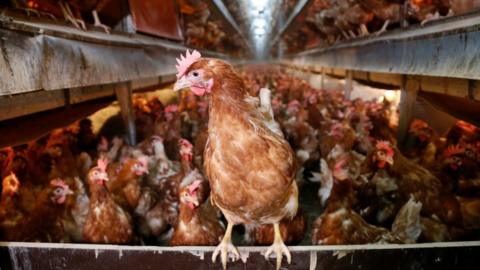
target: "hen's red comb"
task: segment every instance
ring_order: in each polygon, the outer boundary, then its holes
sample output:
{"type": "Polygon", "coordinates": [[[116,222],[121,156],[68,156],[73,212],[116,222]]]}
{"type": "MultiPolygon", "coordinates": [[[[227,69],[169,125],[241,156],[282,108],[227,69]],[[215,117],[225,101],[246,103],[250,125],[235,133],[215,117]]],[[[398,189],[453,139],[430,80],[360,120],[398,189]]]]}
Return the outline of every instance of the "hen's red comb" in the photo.
{"type": "Polygon", "coordinates": [[[455,155],[459,154],[464,153],[465,149],[459,145],[458,144],[456,145],[452,145],[448,147],[447,148],[444,152],[444,157],[447,158],[448,158],[455,155]]]}
{"type": "Polygon", "coordinates": [[[376,148],[379,150],[384,150],[388,156],[392,156],[394,155],[394,151],[389,141],[385,141],[379,140],[378,142],[377,140],[376,148]]]}
{"type": "Polygon", "coordinates": [[[165,107],[164,112],[167,113],[173,113],[178,111],[178,105],[176,104],[170,104],[172,105],[167,105],[169,106],[165,107]]]}
{"type": "Polygon", "coordinates": [[[177,79],[181,78],[192,64],[201,58],[201,54],[197,51],[193,50],[191,54],[188,49],[185,55],[186,56],[180,55],[180,58],[177,58],[177,66],[176,64],[177,72],[177,76],[176,74],[177,79]]]}
{"type": "Polygon", "coordinates": [[[181,146],[190,148],[194,146],[187,140],[182,138],[182,139],[179,140],[179,145],[181,146]]]}
{"type": "Polygon", "coordinates": [[[477,127],[471,124],[464,121],[459,120],[458,122],[457,120],[456,126],[462,129],[462,131],[470,135],[475,133],[477,129],[477,127]]]}
{"type": "Polygon", "coordinates": [[[142,155],[143,156],[138,157],[138,160],[142,165],[144,167],[148,170],[148,161],[147,157],[142,155]]]}
{"type": "Polygon", "coordinates": [[[61,188],[65,189],[69,186],[65,183],[65,181],[59,178],[55,178],[57,179],[54,179],[50,181],[50,185],[55,186],[61,187],[61,188]]]}
{"type": "Polygon", "coordinates": [[[109,161],[108,160],[106,157],[100,157],[97,161],[97,167],[101,169],[102,171],[106,171],[108,164],[109,161]]]}
{"type": "Polygon", "coordinates": [[[410,126],[410,130],[417,130],[425,128],[427,128],[429,127],[427,123],[424,121],[419,119],[415,119],[411,124],[410,126]]]}
{"type": "Polygon", "coordinates": [[[188,186],[188,191],[193,194],[197,189],[199,189],[200,186],[202,182],[202,180],[195,180],[193,183],[188,186]]]}
{"type": "Polygon", "coordinates": [[[330,126],[330,130],[335,131],[333,130],[337,131],[341,131],[343,128],[343,124],[339,122],[335,122],[330,126]]]}
{"type": "Polygon", "coordinates": [[[287,106],[289,108],[295,108],[300,106],[301,105],[299,101],[297,100],[293,100],[289,102],[287,106]]]}

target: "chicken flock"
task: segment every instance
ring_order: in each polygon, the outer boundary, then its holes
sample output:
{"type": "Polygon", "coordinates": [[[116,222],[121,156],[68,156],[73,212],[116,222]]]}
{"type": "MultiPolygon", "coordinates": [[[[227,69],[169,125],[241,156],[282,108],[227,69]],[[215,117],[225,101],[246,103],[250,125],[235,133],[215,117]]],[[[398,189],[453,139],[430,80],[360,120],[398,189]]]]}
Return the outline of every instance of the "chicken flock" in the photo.
{"type": "Polygon", "coordinates": [[[312,4],[307,9],[305,13],[297,18],[298,26],[296,31],[292,31],[283,38],[289,52],[297,52],[315,46],[328,46],[351,39],[372,35],[378,35],[390,29],[402,27],[406,25],[419,23],[423,25],[427,23],[444,17],[463,14],[474,11],[480,8],[480,1],[476,0],[312,0],[312,4]]]}
{"type": "MultiPolygon", "coordinates": [[[[312,231],[310,241],[313,245],[430,242],[478,239],[480,223],[480,128],[459,120],[443,137],[436,133],[427,123],[419,119],[412,121],[406,146],[398,150],[392,118],[398,117],[396,109],[387,99],[370,101],[346,99],[341,91],[317,89],[277,68],[257,67],[242,72],[243,81],[252,96],[266,95],[274,115],[273,125],[288,141],[295,154],[298,171],[294,177],[301,197],[303,188],[310,188],[318,182],[319,217],[309,224],[301,205],[296,217],[280,222],[279,227],[283,241],[288,245],[303,243],[307,228],[312,231]]],[[[203,154],[207,140],[209,104],[205,98],[182,91],[176,103],[164,104],[156,98],[148,99],[137,95],[134,100],[137,131],[142,141],[134,146],[127,145],[120,135],[108,137],[93,133],[91,120],[85,119],[26,144],[0,149],[0,171],[2,178],[0,210],[0,239],[4,241],[27,241],[156,245],[164,242],[173,245],[218,245],[225,231],[225,220],[209,198],[210,187],[205,175],[203,154]]],[[[272,226],[247,226],[244,231],[245,243],[262,245],[272,243],[274,236],[272,226]]],[[[227,159],[236,158],[230,154],[227,159]]]]}

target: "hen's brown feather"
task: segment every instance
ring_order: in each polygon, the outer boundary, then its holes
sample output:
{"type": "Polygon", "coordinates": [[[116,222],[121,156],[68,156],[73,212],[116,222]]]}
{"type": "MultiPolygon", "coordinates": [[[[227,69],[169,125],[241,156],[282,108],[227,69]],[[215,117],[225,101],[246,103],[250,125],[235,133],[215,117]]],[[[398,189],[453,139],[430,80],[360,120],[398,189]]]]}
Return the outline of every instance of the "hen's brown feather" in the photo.
{"type": "Polygon", "coordinates": [[[208,129],[209,136],[204,155],[204,166],[211,185],[213,202],[221,209],[229,222],[236,223],[256,223],[265,224],[278,222],[285,217],[293,217],[296,213],[298,201],[298,191],[294,178],[296,171],[296,165],[293,151],[285,139],[268,128],[263,115],[255,105],[248,101],[250,97],[245,89],[242,79],[235,74],[231,66],[219,60],[202,59],[192,65],[192,69],[201,67],[213,74],[214,82],[210,104],[210,113],[208,129]]]}

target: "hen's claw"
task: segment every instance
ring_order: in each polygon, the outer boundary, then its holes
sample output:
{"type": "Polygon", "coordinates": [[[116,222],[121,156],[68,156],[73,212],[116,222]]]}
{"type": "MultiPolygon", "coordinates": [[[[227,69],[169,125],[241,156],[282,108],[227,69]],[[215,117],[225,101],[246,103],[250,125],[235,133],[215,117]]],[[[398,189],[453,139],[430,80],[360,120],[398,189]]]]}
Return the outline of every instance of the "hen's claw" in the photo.
{"type": "Polygon", "coordinates": [[[109,26],[102,24],[99,18],[98,13],[96,10],[93,10],[92,13],[94,20],[94,26],[97,27],[101,28],[108,34],[110,34],[110,30],[111,30],[109,26]]]}
{"type": "Polygon", "coordinates": [[[228,257],[228,253],[231,253],[232,261],[236,261],[236,260],[240,259],[240,255],[236,247],[230,242],[226,243],[227,242],[222,241],[215,249],[212,255],[212,262],[215,262],[218,255],[220,252],[220,256],[223,269],[225,270],[227,265],[228,257]]]}
{"type": "Polygon", "coordinates": [[[226,268],[228,257],[228,253],[232,253],[232,260],[235,261],[239,259],[240,259],[240,255],[236,247],[232,244],[231,239],[231,235],[233,227],[233,223],[228,223],[226,231],[221,243],[216,247],[212,255],[212,262],[215,262],[218,255],[220,253],[222,265],[223,269],[225,270],[226,268]]]}
{"type": "Polygon", "coordinates": [[[279,226],[278,224],[274,224],[275,237],[274,242],[267,250],[265,254],[265,259],[268,260],[270,255],[274,252],[276,256],[276,269],[278,270],[280,269],[284,253],[286,257],[289,265],[291,262],[291,254],[287,247],[283,242],[282,238],[281,237],[279,226]]]}
{"type": "Polygon", "coordinates": [[[265,254],[265,259],[268,260],[270,255],[274,252],[275,252],[276,258],[276,270],[280,269],[282,261],[283,255],[284,253],[285,255],[289,264],[291,263],[291,256],[290,252],[284,243],[274,243],[273,245],[268,248],[265,254]]]}

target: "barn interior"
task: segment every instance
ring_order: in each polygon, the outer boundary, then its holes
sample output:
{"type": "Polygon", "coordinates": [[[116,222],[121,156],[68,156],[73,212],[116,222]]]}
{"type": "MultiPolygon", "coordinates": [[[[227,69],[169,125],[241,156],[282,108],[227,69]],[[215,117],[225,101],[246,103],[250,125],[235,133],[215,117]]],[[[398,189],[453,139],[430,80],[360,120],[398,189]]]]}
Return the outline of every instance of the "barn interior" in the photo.
{"type": "MultiPolygon", "coordinates": [[[[236,107],[213,110],[218,91],[240,91],[229,86],[231,76],[236,76],[245,95],[242,105],[259,114],[268,132],[274,132],[293,156],[290,182],[298,188],[298,210],[292,217],[279,220],[280,239],[291,251],[291,262],[278,259],[282,252],[266,257],[267,248],[278,236],[271,223],[238,222],[232,233],[233,244],[238,247],[239,257],[228,261],[228,269],[392,269],[472,269],[476,255],[480,255],[480,141],[480,0],[457,0],[151,0],[1,0],[0,5],[0,207],[0,269],[148,269],[162,265],[179,269],[226,269],[220,258],[211,261],[230,221],[218,199],[228,192],[213,187],[214,176],[220,178],[235,163],[243,178],[260,176],[270,167],[280,168],[286,162],[283,158],[262,159],[261,146],[243,144],[258,127],[253,121],[240,126],[227,120],[236,107]],[[213,88],[176,89],[183,77],[196,75],[187,68],[201,57],[213,68],[216,58],[231,65],[232,74],[214,69],[213,88]],[[213,174],[211,143],[220,128],[235,130],[222,147],[242,145],[240,153],[230,150],[221,158],[226,167],[213,174]],[[195,203],[182,197],[186,194],[197,199],[195,203]]],[[[229,179],[228,186],[249,197],[255,190],[243,182],[229,179]]],[[[258,193],[257,200],[270,202],[267,195],[258,193]]],[[[281,184],[274,184],[262,189],[277,190],[281,184]]],[[[235,209],[248,204],[245,198],[235,209]]]]}

